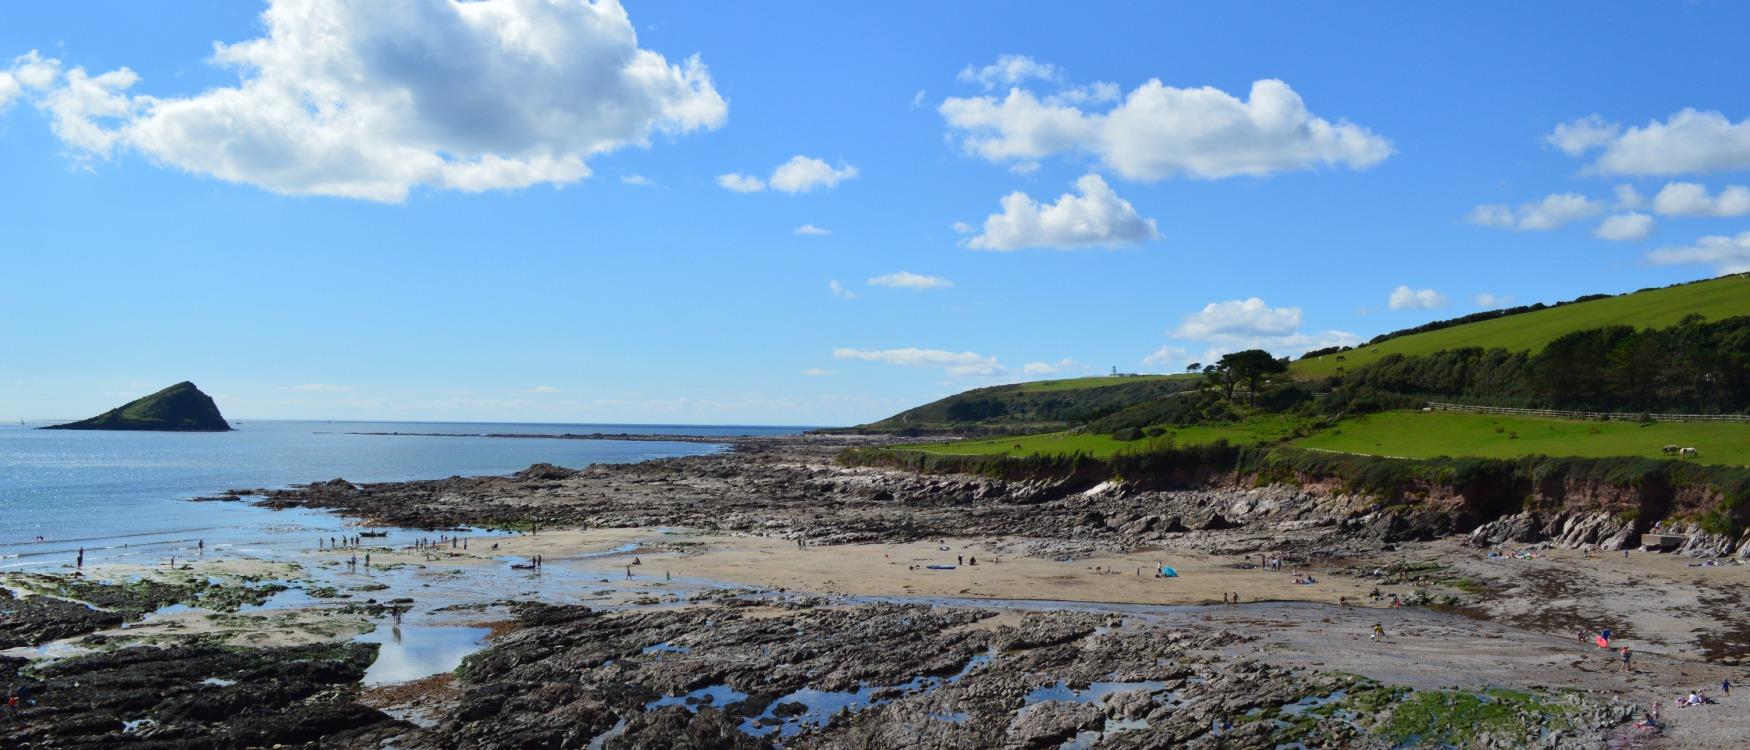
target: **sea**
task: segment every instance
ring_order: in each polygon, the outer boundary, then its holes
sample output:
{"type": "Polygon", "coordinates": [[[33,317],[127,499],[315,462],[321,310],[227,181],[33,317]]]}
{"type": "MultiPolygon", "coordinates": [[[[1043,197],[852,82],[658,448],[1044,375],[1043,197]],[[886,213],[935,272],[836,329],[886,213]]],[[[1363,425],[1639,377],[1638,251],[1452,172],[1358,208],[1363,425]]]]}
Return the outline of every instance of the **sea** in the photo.
{"type": "Polygon", "coordinates": [[[806,427],[588,424],[445,423],[338,421],[244,421],[228,433],[195,433],[41,430],[42,423],[0,425],[0,569],[63,567],[84,548],[88,562],[144,562],[193,549],[246,548],[257,556],[282,546],[312,546],[314,536],[341,533],[348,520],[319,511],[272,511],[237,502],[192,502],[192,498],[215,495],[230,489],[276,488],[337,478],[366,482],[509,474],[541,461],[571,467],[701,454],[723,449],[721,445],[678,442],[486,437],[490,434],[780,435],[801,433],[806,427]],[[405,433],[447,433],[440,437],[405,433]]]}

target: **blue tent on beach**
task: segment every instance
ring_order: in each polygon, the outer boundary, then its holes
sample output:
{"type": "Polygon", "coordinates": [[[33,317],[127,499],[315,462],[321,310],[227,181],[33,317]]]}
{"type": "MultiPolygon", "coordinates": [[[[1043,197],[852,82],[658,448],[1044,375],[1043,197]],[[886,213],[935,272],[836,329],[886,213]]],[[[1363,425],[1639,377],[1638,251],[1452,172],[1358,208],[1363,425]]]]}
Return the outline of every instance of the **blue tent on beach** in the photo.
{"type": "Polygon", "coordinates": [[[1159,572],[1160,576],[1170,578],[1179,576],[1176,569],[1170,566],[1162,565],[1159,572]]]}

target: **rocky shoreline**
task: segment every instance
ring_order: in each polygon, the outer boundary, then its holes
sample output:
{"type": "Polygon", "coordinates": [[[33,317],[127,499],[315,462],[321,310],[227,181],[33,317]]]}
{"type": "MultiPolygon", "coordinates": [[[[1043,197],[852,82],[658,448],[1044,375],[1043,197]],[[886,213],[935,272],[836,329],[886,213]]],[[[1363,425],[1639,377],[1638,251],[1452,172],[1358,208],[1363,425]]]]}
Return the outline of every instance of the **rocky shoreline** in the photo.
{"type": "MultiPolygon", "coordinates": [[[[82,639],[91,652],[45,660],[4,657],[0,677],[33,696],[0,731],[5,746],[423,747],[1397,747],[1415,743],[1464,747],[1711,747],[1748,727],[1722,712],[1671,738],[1629,727],[1650,697],[1737,673],[1718,667],[1750,655],[1742,629],[1707,627],[1731,614],[1747,588],[1738,578],[1689,581],[1669,563],[1652,583],[1638,567],[1602,568],[1559,548],[1626,546],[1621,518],[1501,518],[1461,536],[1443,514],[1312,487],[1233,485],[1173,491],[1063,481],[1017,482],[837,466],[835,453],[867,436],[747,439],[711,455],[575,469],[539,464],[514,475],[368,484],[337,479],[283,490],[233,489],[225,496],[274,508],[320,508],[380,525],[415,529],[512,528],[506,550],[538,551],[562,530],[683,528],[720,537],[794,540],[796,548],[844,548],[872,561],[935,539],[987,540],[978,549],[1036,560],[1053,579],[1092,563],[1176,553],[1231,560],[1237,575],[1262,556],[1286,559],[1359,592],[1370,586],[1465,614],[1318,605],[1027,608],[962,599],[873,601],[830,579],[797,592],[769,586],[642,593],[615,607],[552,604],[535,595],[484,594],[468,607],[502,609],[510,619],[453,673],[399,687],[360,691],[376,646],[348,641],[344,627],[323,643],[251,646],[206,635],[95,636],[170,604],[218,611],[270,590],[258,582],[97,583],[59,574],[13,579],[0,595],[0,642],[16,648],[82,639]],[[1609,622],[1636,641],[1651,666],[1619,677],[1595,654],[1570,654],[1573,623],[1609,622]],[[1684,607],[1650,615],[1634,611],[1634,597],[1655,589],[1684,607]],[[1375,620],[1388,621],[1398,646],[1377,644],[1366,634],[1375,620]]],[[[378,557],[399,568],[417,550],[384,546],[378,557]]],[[[475,559],[427,548],[416,553],[449,566],[475,559]]],[[[629,544],[623,555],[698,554],[629,544]]],[[[324,617],[361,604],[311,605],[324,617]]],[[[590,570],[600,552],[567,557],[590,570]]],[[[755,560],[771,552],[762,545],[737,553],[755,560]]]]}

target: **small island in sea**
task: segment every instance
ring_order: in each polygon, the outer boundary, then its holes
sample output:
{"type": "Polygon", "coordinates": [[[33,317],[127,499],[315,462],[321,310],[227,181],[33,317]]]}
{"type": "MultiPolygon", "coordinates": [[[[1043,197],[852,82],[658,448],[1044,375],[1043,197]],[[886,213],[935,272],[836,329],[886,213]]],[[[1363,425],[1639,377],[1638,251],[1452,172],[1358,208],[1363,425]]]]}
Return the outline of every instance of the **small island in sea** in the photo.
{"type": "Polygon", "coordinates": [[[197,388],[192,382],[184,381],[93,417],[75,422],[48,426],[42,429],[204,432],[221,432],[233,429],[223,417],[212,398],[197,388]]]}

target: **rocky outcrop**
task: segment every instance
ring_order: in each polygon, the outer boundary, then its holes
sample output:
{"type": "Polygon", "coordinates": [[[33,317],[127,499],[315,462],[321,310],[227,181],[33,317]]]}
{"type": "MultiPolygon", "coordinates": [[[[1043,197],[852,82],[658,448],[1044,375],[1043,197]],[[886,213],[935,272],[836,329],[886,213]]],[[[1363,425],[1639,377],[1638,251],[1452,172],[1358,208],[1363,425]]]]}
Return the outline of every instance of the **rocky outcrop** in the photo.
{"type": "Polygon", "coordinates": [[[221,414],[212,398],[198,389],[192,382],[184,381],[91,418],[75,422],[50,426],[42,429],[149,431],[213,432],[228,431],[232,429],[221,414]]]}
{"type": "Polygon", "coordinates": [[[227,748],[291,746],[368,746],[367,738],[391,736],[408,725],[352,701],[353,688],[375,656],[374,645],[345,644],[294,648],[234,649],[212,646],[135,647],[34,665],[27,673],[24,660],[0,660],[0,683],[28,689],[31,700],[0,724],[0,747],[130,747],[153,748],[200,747],[227,748]]]}

